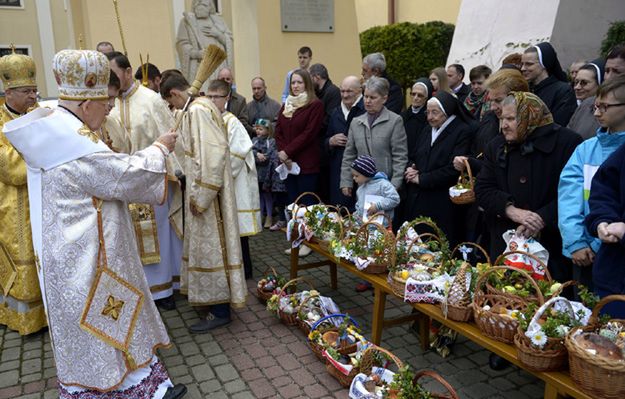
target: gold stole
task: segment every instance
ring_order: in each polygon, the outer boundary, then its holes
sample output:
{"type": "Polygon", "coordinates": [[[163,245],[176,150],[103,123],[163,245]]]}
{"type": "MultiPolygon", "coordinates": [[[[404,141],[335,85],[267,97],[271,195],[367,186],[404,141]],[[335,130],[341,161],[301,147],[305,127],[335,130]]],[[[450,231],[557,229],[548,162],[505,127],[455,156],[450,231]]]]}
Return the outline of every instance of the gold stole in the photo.
{"type": "Polygon", "coordinates": [[[157,227],[154,209],[153,205],[143,204],[129,204],[129,208],[134,228],[141,261],[144,266],[161,262],[160,254],[159,243],[157,232],[157,227]]]}

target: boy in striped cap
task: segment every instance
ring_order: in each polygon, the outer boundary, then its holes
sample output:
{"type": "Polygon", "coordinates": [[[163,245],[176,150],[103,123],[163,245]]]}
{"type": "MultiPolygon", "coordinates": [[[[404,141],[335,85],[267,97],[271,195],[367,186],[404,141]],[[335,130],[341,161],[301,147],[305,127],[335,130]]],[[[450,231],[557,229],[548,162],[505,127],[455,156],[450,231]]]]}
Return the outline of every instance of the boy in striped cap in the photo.
{"type": "Polygon", "coordinates": [[[399,195],[385,173],[377,171],[375,161],[371,156],[365,155],[360,155],[351,165],[353,179],[358,186],[357,193],[356,212],[357,218],[362,219],[366,213],[367,216],[383,212],[391,219],[393,218],[393,211],[400,201],[399,195]]]}

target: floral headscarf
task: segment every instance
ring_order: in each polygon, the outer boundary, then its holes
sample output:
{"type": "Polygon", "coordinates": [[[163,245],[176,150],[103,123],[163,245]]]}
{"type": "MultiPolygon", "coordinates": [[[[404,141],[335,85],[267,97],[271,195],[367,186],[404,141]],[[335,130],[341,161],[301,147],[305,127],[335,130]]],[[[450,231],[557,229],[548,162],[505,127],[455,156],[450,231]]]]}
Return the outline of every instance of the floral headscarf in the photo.
{"type": "Polygon", "coordinates": [[[552,115],[545,103],[539,97],[532,93],[526,92],[510,92],[509,95],[514,96],[517,108],[517,126],[518,142],[522,143],[533,133],[536,128],[554,123],[552,115]]]}

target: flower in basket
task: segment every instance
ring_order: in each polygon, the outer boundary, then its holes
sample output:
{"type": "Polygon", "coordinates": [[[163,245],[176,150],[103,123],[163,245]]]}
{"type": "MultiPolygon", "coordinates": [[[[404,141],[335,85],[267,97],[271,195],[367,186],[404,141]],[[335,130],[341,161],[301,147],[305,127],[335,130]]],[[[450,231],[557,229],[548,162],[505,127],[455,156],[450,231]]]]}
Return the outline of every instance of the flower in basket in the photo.
{"type": "Polygon", "coordinates": [[[282,286],[286,283],[286,279],[280,276],[275,276],[272,274],[270,274],[259,280],[257,284],[258,288],[262,290],[267,292],[271,292],[278,288],[282,286]]]}
{"type": "Polygon", "coordinates": [[[280,296],[277,294],[273,294],[269,300],[267,300],[267,302],[266,309],[271,313],[273,313],[277,315],[279,303],[280,301],[280,296]]]}
{"type": "Polygon", "coordinates": [[[340,238],[342,225],[341,227],[342,222],[337,212],[332,211],[324,205],[317,204],[307,208],[304,217],[304,222],[307,230],[311,232],[314,237],[323,240],[331,240],[340,238]]]}

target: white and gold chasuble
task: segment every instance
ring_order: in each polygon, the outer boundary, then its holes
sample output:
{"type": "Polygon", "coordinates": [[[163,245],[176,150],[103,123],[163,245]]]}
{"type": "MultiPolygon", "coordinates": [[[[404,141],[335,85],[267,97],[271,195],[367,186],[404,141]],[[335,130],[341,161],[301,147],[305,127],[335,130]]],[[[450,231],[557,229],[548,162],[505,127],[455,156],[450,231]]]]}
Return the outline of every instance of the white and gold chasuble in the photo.
{"type": "MultiPolygon", "coordinates": [[[[34,333],[47,325],[37,274],[31,234],[26,169],[26,164],[20,155],[0,131],[0,323],[22,335],[34,333]]],[[[19,116],[8,109],[5,103],[0,108],[0,127],[19,116]]]]}
{"type": "Polygon", "coordinates": [[[39,260],[39,278],[47,314],[58,379],[61,384],[104,391],[114,390],[133,369],[144,367],[150,363],[157,348],[169,345],[169,339],[159,314],[150,298],[150,290],[137,252],[134,231],[127,206],[128,202],[159,204],[166,198],[166,158],[161,149],[151,146],[132,155],[114,153],[74,116],[61,108],[55,111],[40,109],[5,125],[4,130],[6,136],[23,156],[28,166],[28,183],[34,248],[39,260]],[[107,268],[116,279],[124,282],[122,290],[132,291],[133,298],[146,298],[141,305],[124,303],[114,296],[100,298],[92,292],[97,271],[100,235],[98,229],[98,206],[101,210],[101,231],[105,244],[107,268]],[[91,301],[101,312],[96,324],[101,331],[97,334],[85,327],[86,304],[91,301]],[[117,349],[112,344],[124,340],[127,352],[117,349]]]}
{"type": "Polygon", "coordinates": [[[247,292],[242,263],[235,193],[231,170],[228,144],[222,119],[217,108],[207,98],[197,98],[191,104],[182,121],[180,138],[185,151],[185,167],[187,182],[184,248],[183,264],[181,270],[181,292],[187,295],[190,304],[195,306],[228,303],[234,308],[244,307],[247,292]],[[198,216],[192,215],[190,208],[191,203],[202,213],[198,216]]]}
{"type": "Polygon", "coordinates": [[[246,130],[239,120],[230,112],[226,110],[222,115],[228,134],[228,139],[230,151],[230,159],[235,188],[239,225],[239,231],[241,236],[249,236],[257,234],[262,231],[259,188],[254,156],[252,149],[253,144],[246,130]]]}
{"type": "MultiPolygon", "coordinates": [[[[153,299],[161,299],[173,294],[174,276],[179,276],[182,248],[181,208],[182,202],[180,187],[175,176],[175,170],[181,167],[172,164],[169,156],[168,161],[169,191],[167,200],[162,206],[154,206],[136,203],[129,205],[139,252],[151,290],[153,299]]],[[[135,82],[131,88],[115,100],[115,106],[111,111],[105,127],[112,129],[116,133],[118,124],[125,134],[130,146],[127,153],[132,154],[149,146],[162,134],[170,130],[174,124],[173,116],[164,100],[155,92],[135,82]],[[116,122],[108,122],[111,118],[116,122]]],[[[112,135],[113,147],[124,147],[124,140],[112,135]]],[[[179,156],[183,153],[179,150],[179,156]]]]}

